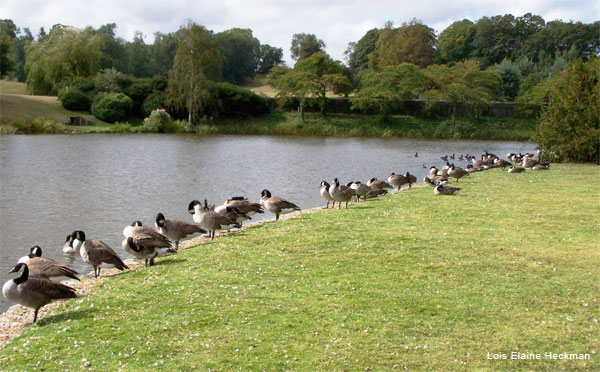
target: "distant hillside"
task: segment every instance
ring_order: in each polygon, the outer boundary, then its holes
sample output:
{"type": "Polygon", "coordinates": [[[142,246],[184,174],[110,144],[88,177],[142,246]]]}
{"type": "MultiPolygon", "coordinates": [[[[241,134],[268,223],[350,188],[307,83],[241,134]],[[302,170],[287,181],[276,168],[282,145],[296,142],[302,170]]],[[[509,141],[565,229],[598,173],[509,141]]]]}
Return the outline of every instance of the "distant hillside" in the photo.
{"type": "Polygon", "coordinates": [[[99,125],[107,125],[109,124],[99,120],[89,113],[72,111],[64,109],[61,104],[55,96],[38,96],[26,95],[25,83],[20,83],[0,80],[0,121],[7,123],[24,118],[46,118],[55,119],[63,123],[67,122],[69,116],[80,116],[91,121],[99,125]]]}

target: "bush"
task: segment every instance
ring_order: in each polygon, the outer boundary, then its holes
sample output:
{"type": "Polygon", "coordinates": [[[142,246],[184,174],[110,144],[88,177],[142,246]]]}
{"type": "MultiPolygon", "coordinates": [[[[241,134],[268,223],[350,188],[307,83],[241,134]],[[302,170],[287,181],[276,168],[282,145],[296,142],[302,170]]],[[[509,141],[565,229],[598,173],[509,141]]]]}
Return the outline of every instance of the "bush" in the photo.
{"type": "Polygon", "coordinates": [[[547,108],[542,114],[541,120],[537,127],[536,139],[542,152],[548,160],[571,161],[582,162],[591,161],[600,162],[598,140],[600,136],[600,59],[591,59],[586,64],[578,60],[569,66],[564,79],[551,89],[549,104],[547,108]]]}
{"type": "Polygon", "coordinates": [[[241,88],[228,83],[219,83],[214,86],[215,94],[219,103],[214,105],[208,116],[232,117],[255,116],[269,113],[271,108],[271,100],[267,97],[261,96],[247,89],[241,88]]]}
{"type": "Polygon", "coordinates": [[[127,123],[116,122],[113,126],[112,128],[112,132],[115,133],[129,133],[133,132],[133,129],[131,125],[127,123]]]}
{"type": "Polygon", "coordinates": [[[66,109],[76,111],[86,111],[90,109],[90,100],[85,93],[78,89],[71,88],[67,90],[63,90],[58,97],[61,102],[62,106],[66,109]]]}
{"type": "Polygon", "coordinates": [[[122,93],[102,93],[97,95],[91,108],[92,114],[97,118],[104,121],[112,123],[125,120],[128,118],[132,110],[133,102],[131,98],[122,93]]]}
{"type": "Polygon", "coordinates": [[[24,118],[26,119],[16,120],[11,123],[11,126],[15,128],[17,133],[31,134],[48,133],[53,133],[62,132],[66,130],[65,126],[54,119],[34,118],[24,118]]]}
{"type": "Polygon", "coordinates": [[[133,110],[134,114],[141,116],[143,115],[142,106],[144,101],[153,91],[151,79],[145,78],[137,78],[125,89],[124,93],[128,95],[133,101],[133,110]]]}
{"type": "Polygon", "coordinates": [[[165,92],[159,91],[155,91],[147,96],[142,105],[141,111],[144,117],[149,117],[152,112],[157,109],[165,108],[166,96],[165,92]]]}
{"type": "Polygon", "coordinates": [[[173,120],[169,114],[163,109],[160,109],[153,111],[149,117],[145,119],[143,125],[137,129],[141,132],[162,133],[172,133],[176,132],[178,128],[174,124],[173,120]]]}

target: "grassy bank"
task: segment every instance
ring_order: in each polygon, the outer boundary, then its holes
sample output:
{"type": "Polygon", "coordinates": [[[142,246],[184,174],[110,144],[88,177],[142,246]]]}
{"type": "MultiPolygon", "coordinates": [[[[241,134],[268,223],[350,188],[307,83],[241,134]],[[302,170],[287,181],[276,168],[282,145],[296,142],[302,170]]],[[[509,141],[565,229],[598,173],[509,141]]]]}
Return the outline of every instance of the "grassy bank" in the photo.
{"type": "Polygon", "coordinates": [[[166,370],[347,370],[356,371],[405,370],[598,370],[600,366],[598,231],[600,220],[598,167],[589,165],[558,165],[548,172],[512,174],[497,170],[474,174],[460,181],[461,193],[454,197],[435,197],[431,188],[416,189],[342,209],[303,214],[299,218],[265,224],[214,241],[160,260],[157,266],[137,270],[103,281],[90,296],[66,302],[54,316],[44,317],[0,351],[0,365],[7,370],[77,370],[83,368],[132,371],[162,368],[166,370]],[[589,354],[592,360],[545,360],[545,352],[589,354]],[[512,351],[542,354],[542,360],[509,360],[512,351]],[[508,354],[508,360],[488,360],[487,353],[508,354]]]}

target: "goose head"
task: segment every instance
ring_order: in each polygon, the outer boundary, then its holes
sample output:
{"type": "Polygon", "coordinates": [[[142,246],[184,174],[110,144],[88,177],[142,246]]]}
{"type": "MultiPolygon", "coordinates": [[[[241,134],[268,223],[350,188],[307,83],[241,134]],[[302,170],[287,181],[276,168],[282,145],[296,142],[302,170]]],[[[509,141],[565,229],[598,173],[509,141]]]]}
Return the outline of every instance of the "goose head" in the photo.
{"type": "Polygon", "coordinates": [[[190,202],[188,206],[188,213],[192,215],[195,214],[196,210],[196,208],[200,209],[201,208],[201,204],[198,200],[194,200],[190,202]]]}
{"type": "Polygon", "coordinates": [[[42,255],[42,250],[40,246],[37,245],[30,248],[30,252],[28,256],[31,258],[37,257],[41,257],[42,255]]]}
{"type": "Polygon", "coordinates": [[[262,197],[269,198],[272,196],[270,191],[266,189],[262,190],[261,195],[261,199],[262,197]]]}
{"type": "Polygon", "coordinates": [[[155,221],[156,225],[160,227],[164,227],[165,223],[165,216],[161,213],[159,212],[156,217],[155,221]]]}

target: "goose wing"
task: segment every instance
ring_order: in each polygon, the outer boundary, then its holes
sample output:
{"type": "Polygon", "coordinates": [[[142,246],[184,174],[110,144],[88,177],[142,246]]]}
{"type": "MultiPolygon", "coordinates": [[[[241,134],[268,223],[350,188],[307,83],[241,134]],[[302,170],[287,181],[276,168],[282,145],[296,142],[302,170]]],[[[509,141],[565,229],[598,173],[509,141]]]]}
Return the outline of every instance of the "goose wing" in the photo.
{"type": "Polygon", "coordinates": [[[21,291],[25,294],[25,293],[33,299],[36,299],[37,303],[43,302],[47,303],[54,299],[74,298],[77,297],[75,289],[64,284],[39,277],[30,277],[28,279],[19,285],[21,291]]]}
{"type": "Polygon", "coordinates": [[[85,244],[88,245],[89,244],[87,251],[90,262],[95,263],[102,263],[102,262],[115,265],[118,269],[122,270],[128,267],[117,254],[112,248],[105,243],[99,240],[93,239],[90,241],[86,240],[85,244]]]}
{"type": "Polygon", "coordinates": [[[280,197],[272,197],[268,199],[272,206],[276,207],[278,209],[300,209],[297,205],[284,199],[280,197]]]}
{"type": "Polygon", "coordinates": [[[167,221],[169,222],[167,223],[171,224],[176,231],[181,231],[186,235],[188,235],[196,233],[204,233],[208,232],[199,226],[192,224],[179,220],[172,219],[167,221]]]}
{"type": "Polygon", "coordinates": [[[67,266],[61,264],[53,260],[41,257],[34,257],[27,262],[30,271],[30,275],[35,276],[43,277],[48,279],[52,277],[66,276],[74,279],[79,280],[77,277],[78,273],[73,269],[67,266]]]}

